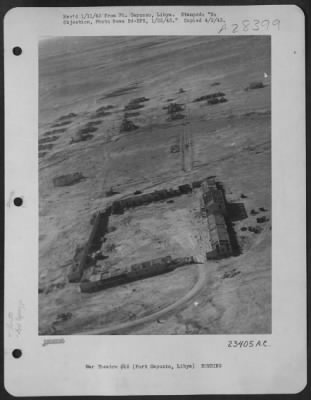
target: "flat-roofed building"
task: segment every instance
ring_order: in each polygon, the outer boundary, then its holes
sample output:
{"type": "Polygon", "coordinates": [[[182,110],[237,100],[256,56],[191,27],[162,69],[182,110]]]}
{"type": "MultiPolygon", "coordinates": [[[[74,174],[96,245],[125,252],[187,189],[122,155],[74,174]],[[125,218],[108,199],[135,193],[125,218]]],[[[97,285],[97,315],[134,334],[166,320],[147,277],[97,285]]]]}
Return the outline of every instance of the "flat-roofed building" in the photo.
{"type": "Polygon", "coordinates": [[[205,211],[207,215],[210,215],[216,213],[220,213],[226,216],[227,214],[225,199],[222,191],[218,189],[211,189],[209,190],[203,194],[203,198],[205,206],[205,211]]]}
{"type": "Polygon", "coordinates": [[[212,250],[207,253],[207,258],[217,258],[232,256],[232,249],[226,221],[228,215],[227,211],[226,202],[223,190],[219,186],[213,177],[207,179],[202,185],[202,190],[201,211],[203,216],[206,217],[212,250]]]}
{"type": "Polygon", "coordinates": [[[226,223],[223,215],[219,213],[215,213],[207,216],[207,221],[210,238],[211,246],[212,246],[212,250],[215,254],[216,257],[227,257],[232,255],[232,249],[228,232],[226,223]]]}

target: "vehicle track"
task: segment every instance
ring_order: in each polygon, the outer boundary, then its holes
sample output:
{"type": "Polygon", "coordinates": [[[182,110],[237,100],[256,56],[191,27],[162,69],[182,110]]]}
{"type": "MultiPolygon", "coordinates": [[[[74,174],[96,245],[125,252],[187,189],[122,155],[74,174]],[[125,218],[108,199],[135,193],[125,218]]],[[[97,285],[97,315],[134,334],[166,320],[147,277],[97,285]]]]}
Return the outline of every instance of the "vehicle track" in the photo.
{"type": "Polygon", "coordinates": [[[186,131],[185,126],[184,124],[183,129],[183,130],[180,135],[181,160],[182,168],[184,172],[188,172],[192,170],[193,164],[193,143],[192,136],[191,132],[186,131]]]}
{"type": "Polygon", "coordinates": [[[77,333],[75,334],[82,335],[92,335],[111,334],[116,333],[120,334],[122,330],[123,331],[127,329],[133,328],[146,323],[151,322],[175,310],[189,301],[196,295],[204,288],[207,281],[208,275],[208,270],[207,263],[199,264],[198,271],[198,278],[195,284],[190,291],[181,298],[172,304],[154,313],[144,317],[138,319],[134,321],[125,322],[111,327],[105,328],[100,328],[77,333]]]}

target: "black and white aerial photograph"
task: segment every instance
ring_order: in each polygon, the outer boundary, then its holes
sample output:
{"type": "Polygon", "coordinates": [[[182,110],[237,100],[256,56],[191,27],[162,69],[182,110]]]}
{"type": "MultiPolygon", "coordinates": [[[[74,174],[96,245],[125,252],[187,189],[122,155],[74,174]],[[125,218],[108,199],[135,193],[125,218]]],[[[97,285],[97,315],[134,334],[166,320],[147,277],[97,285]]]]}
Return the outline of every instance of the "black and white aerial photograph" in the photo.
{"type": "Polygon", "coordinates": [[[269,334],[272,328],[271,303],[271,238],[272,232],[271,215],[271,50],[270,35],[256,36],[98,36],[42,37],[39,43],[39,126],[38,148],[39,168],[39,335],[192,335],[269,334]]]}

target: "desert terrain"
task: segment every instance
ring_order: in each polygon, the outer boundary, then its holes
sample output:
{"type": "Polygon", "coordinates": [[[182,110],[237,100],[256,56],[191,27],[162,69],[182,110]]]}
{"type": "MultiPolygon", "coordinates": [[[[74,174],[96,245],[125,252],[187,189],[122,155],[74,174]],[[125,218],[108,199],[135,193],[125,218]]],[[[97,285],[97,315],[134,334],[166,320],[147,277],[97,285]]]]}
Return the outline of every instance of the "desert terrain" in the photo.
{"type": "MultiPolygon", "coordinates": [[[[44,335],[101,334],[248,334],[271,333],[271,110],[270,37],[194,37],[72,37],[41,40],[39,48],[39,214],[39,333],[44,335]],[[77,247],[85,245],[90,233],[92,215],[117,200],[139,193],[146,193],[204,179],[213,175],[224,186],[227,202],[243,202],[248,217],[232,223],[240,251],[238,255],[219,260],[206,260],[203,264],[186,265],[168,273],[92,293],[82,293],[78,283],[69,283],[67,275],[77,247]],[[73,180],[64,185],[58,177],[73,175],[73,180]]],[[[101,246],[105,258],[98,267],[109,270],[167,255],[178,257],[197,255],[204,257],[209,248],[209,238],[204,220],[200,214],[200,188],[190,194],[132,209],[111,217],[109,232],[101,246]]]]}

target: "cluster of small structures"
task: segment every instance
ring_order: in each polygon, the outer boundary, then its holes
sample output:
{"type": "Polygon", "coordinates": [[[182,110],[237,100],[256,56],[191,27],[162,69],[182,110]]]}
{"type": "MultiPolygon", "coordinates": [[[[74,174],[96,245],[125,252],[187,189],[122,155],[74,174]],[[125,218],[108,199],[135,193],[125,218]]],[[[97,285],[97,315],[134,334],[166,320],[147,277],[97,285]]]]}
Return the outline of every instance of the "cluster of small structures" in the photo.
{"type": "MultiPolygon", "coordinates": [[[[39,139],[39,158],[42,158],[52,150],[54,146],[54,142],[58,140],[60,133],[64,133],[73,121],[73,118],[78,117],[76,113],[71,112],[58,118],[51,126],[53,129],[44,133],[44,138],[39,139]]],[[[150,99],[142,96],[131,100],[124,108],[124,114],[120,126],[120,133],[136,131],[140,127],[130,119],[140,115],[139,110],[144,108],[144,103],[150,99]]],[[[92,139],[95,136],[91,133],[97,132],[98,126],[104,121],[100,120],[92,120],[87,123],[78,129],[70,139],[70,144],[78,143],[92,139]]],[[[184,112],[185,108],[184,104],[174,102],[171,98],[166,101],[172,103],[162,108],[167,110],[168,118],[168,122],[185,118],[184,112]]],[[[227,102],[226,94],[223,92],[215,92],[195,98],[192,102],[200,102],[205,101],[207,105],[214,105],[227,102]]],[[[130,92],[138,88],[138,84],[132,84],[127,87],[118,89],[98,99],[99,100],[106,100],[107,98],[116,97],[130,92]]],[[[116,106],[108,105],[99,107],[92,116],[92,118],[100,118],[110,116],[114,111],[110,111],[116,106]]],[[[244,91],[265,88],[265,85],[260,80],[249,84],[244,91]]],[[[178,92],[180,95],[186,91],[181,87],[178,92]]],[[[210,86],[218,86],[221,82],[215,82],[210,86]]]]}
{"type": "MultiPolygon", "coordinates": [[[[244,232],[247,231],[257,234],[261,233],[263,229],[263,227],[259,225],[255,225],[257,226],[242,226],[240,230],[244,232]]],[[[256,217],[256,223],[259,224],[264,224],[269,221],[269,218],[265,215],[261,215],[263,216],[256,217]]],[[[260,213],[268,211],[263,207],[260,207],[257,211],[253,209],[250,211],[250,215],[253,216],[257,215],[260,213]]]]}
{"type": "MultiPolygon", "coordinates": [[[[44,157],[54,147],[54,143],[59,137],[59,133],[65,132],[78,114],[71,112],[58,118],[51,126],[54,129],[43,134],[46,137],[39,139],[39,158],[44,157]]],[[[108,104],[100,107],[90,117],[98,120],[91,120],[82,126],[78,128],[71,138],[69,143],[72,144],[89,140],[94,137],[93,133],[97,131],[99,126],[103,121],[98,118],[103,118],[110,115],[114,112],[115,105],[108,104]]],[[[139,110],[144,108],[144,103],[150,100],[145,96],[132,99],[124,108],[124,114],[119,128],[120,133],[127,132],[131,132],[136,130],[140,127],[130,118],[140,115],[139,110]]],[[[171,102],[173,99],[167,99],[171,103],[163,108],[167,110],[168,118],[168,122],[185,118],[184,111],[186,107],[182,103],[171,102]]],[[[197,102],[206,101],[206,105],[212,105],[227,102],[224,92],[216,92],[210,94],[204,95],[193,100],[193,102],[197,102]]],[[[122,94],[127,93],[137,88],[137,85],[132,85],[126,88],[119,89],[108,94],[98,100],[104,100],[111,97],[117,97],[122,94]]],[[[261,88],[265,86],[260,82],[253,82],[245,90],[261,88]]],[[[181,87],[178,92],[180,94],[186,91],[181,87]]]]}
{"type": "Polygon", "coordinates": [[[125,113],[122,120],[120,128],[120,132],[130,132],[135,130],[139,127],[131,120],[128,118],[135,116],[139,115],[139,114],[136,110],[143,108],[144,108],[144,103],[148,101],[149,101],[149,99],[145,97],[137,97],[139,98],[132,99],[124,108],[125,113]]]}
{"type": "Polygon", "coordinates": [[[43,136],[39,141],[39,158],[43,158],[54,146],[54,142],[55,142],[59,139],[60,135],[61,134],[65,132],[67,128],[57,128],[59,129],[54,129],[47,131],[43,134],[43,136]]]}
{"type": "Polygon", "coordinates": [[[180,258],[174,258],[170,255],[136,264],[120,269],[116,269],[89,276],[85,271],[90,267],[96,265],[97,260],[105,258],[100,250],[105,236],[109,231],[108,225],[110,216],[123,214],[128,209],[137,207],[183,195],[192,193],[194,189],[201,188],[202,192],[201,205],[201,216],[206,219],[212,250],[206,253],[206,260],[228,257],[234,254],[229,231],[230,222],[224,192],[220,184],[216,182],[214,178],[181,185],[176,188],[163,189],[144,194],[139,194],[123,199],[113,201],[109,207],[94,214],[91,219],[92,229],[88,240],[85,246],[77,249],[73,262],[69,269],[68,278],[70,282],[80,282],[80,288],[82,292],[91,292],[115,286],[171,271],[183,265],[202,263],[201,258],[193,255],[180,258]]]}
{"type": "Polygon", "coordinates": [[[112,114],[110,110],[114,108],[114,106],[109,104],[109,105],[102,106],[96,109],[95,111],[91,116],[91,120],[86,123],[77,130],[71,138],[70,144],[77,143],[84,141],[90,140],[95,136],[92,134],[98,130],[98,126],[102,124],[103,121],[102,118],[106,117],[112,114]]]}
{"type": "Polygon", "coordinates": [[[184,114],[181,112],[183,112],[185,108],[183,104],[175,103],[171,103],[167,106],[163,108],[168,110],[167,111],[168,115],[169,115],[168,120],[175,120],[182,119],[184,118],[184,114]]]}
{"type": "Polygon", "coordinates": [[[98,130],[95,123],[89,122],[84,126],[82,127],[71,137],[70,144],[82,142],[80,141],[86,141],[92,139],[93,137],[92,133],[98,130]]]}
{"type": "Polygon", "coordinates": [[[48,131],[44,133],[43,138],[39,139],[39,158],[42,158],[47,155],[49,151],[53,149],[55,142],[59,139],[60,135],[66,131],[68,127],[72,122],[72,119],[78,115],[74,113],[70,113],[60,116],[50,127],[54,129],[48,131]]]}
{"type": "Polygon", "coordinates": [[[221,92],[216,92],[214,93],[213,93],[201,96],[193,100],[193,102],[197,102],[206,101],[208,105],[212,105],[220,103],[223,103],[228,101],[225,96],[225,93],[221,92]]]}

